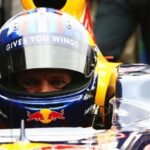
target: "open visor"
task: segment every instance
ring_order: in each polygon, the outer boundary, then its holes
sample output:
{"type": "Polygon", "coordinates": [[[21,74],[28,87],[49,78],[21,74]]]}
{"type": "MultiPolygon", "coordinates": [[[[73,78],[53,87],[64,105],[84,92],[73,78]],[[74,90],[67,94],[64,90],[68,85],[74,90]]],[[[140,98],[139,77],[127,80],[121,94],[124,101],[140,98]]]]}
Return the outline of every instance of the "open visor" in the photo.
{"type": "Polygon", "coordinates": [[[20,71],[31,69],[40,69],[44,68],[49,69],[66,69],[76,71],[85,75],[86,76],[90,76],[93,70],[93,66],[95,65],[94,58],[94,52],[93,50],[88,44],[80,42],[80,41],[66,37],[55,35],[41,37],[41,35],[27,37],[23,39],[23,38],[18,39],[5,44],[1,51],[1,61],[0,65],[1,71],[1,76],[7,76],[20,71]]]}

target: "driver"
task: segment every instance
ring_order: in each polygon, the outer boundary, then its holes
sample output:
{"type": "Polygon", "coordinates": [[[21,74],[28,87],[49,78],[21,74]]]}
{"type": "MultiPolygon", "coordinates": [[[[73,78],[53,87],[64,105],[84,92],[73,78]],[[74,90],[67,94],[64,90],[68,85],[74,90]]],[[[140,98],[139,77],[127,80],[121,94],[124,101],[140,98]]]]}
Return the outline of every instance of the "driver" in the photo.
{"type": "Polygon", "coordinates": [[[0,105],[1,127],[8,128],[19,128],[21,120],[25,120],[25,127],[79,127],[91,127],[95,123],[94,116],[98,115],[96,120],[100,128],[102,123],[100,115],[100,111],[95,111],[95,108],[99,108],[95,101],[96,90],[97,86],[98,76],[95,72],[95,68],[97,63],[97,48],[87,30],[74,18],[68,14],[48,8],[35,8],[35,9],[22,12],[13,17],[3,25],[0,31],[0,48],[1,46],[0,55],[0,105]]]}
{"type": "Polygon", "coordinates": [[[30,70],[23,72],[18,73],[16,76],[16,80],[20,88],[24,89],[24,91],[31,93],[51,92],[60,91],[62,90],[71,82],[72,78],[71,72],[64,70],[56,69],[42,70],[39,69],[35,70],[30,70]]]}

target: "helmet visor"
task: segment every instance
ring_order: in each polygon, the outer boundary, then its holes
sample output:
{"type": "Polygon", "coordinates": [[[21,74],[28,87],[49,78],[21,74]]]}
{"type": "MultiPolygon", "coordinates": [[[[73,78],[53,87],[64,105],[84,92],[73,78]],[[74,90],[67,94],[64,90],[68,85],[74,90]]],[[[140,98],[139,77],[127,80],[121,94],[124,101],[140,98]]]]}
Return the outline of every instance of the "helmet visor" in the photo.
{"type": "Polygon", "coordinates": [[[26,37],[19,39],[15,40],[17,41],[12,41],[4,45],[1,52],[2,54],[0,66],[1,66],[1,76],[7,76],[13,73],[14,73],[30,69],[66,69],[74,71],[76,71],[85,75],[85,76],[89,76],[90,75],[92,71],[91,67],[94,62],[93,57],[94,59],[94,52],[92,48],[87,44],[86,43],[82,43],[79,41],[68,37],[64,37],[56,35],[37,35],[35,36],[26,37]],[[54,40],[54,38],[58,38],[54,40]]]}

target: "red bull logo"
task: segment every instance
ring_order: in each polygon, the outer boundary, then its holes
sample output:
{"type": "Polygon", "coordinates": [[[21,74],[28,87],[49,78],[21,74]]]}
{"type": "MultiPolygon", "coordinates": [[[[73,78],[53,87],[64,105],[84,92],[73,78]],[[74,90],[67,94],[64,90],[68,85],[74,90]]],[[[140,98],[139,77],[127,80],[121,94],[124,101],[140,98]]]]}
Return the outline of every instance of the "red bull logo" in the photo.
{"type": "Polygon", "coordinates": [[[60,112],[53,111],[49,109],[43,109],[39,111],[31,114],[32,113],[28,112],[27,113],[28,118],[27,121],[31,121],[35,120],[33,121],[38,121],[42,123],[47,124],[51,122],[57,120],[55,119],[59,119],[64,120],[65,119],[64,114],[64,110],[63,110],[60,112]]]}

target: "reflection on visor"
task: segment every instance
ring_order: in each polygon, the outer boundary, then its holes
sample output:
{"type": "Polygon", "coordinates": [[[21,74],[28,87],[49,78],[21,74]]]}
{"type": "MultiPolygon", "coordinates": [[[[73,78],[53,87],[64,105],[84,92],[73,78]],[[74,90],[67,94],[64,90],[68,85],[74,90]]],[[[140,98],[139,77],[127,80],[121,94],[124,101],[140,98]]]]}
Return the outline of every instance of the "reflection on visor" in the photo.
{"type": "Polygon", "coordinates": [[[54,34],[50,35],[46,34],[39,34],[33,35],[35,34],[21,38],[20,38],[3,45],[2,58],[1,62],[2,70],[1,68],[2,75],[7,75],[18,72],[28,69],[37,69],[48,68],[46,69],[54,68],[67,69],[79,72],[86,75],[87,76],[91,74],[91,68],[90,70],[91,65],[93,62],[93,51],[88,44],[82,42],[82,43],[78,40],[68,37],[54,34]]]}

